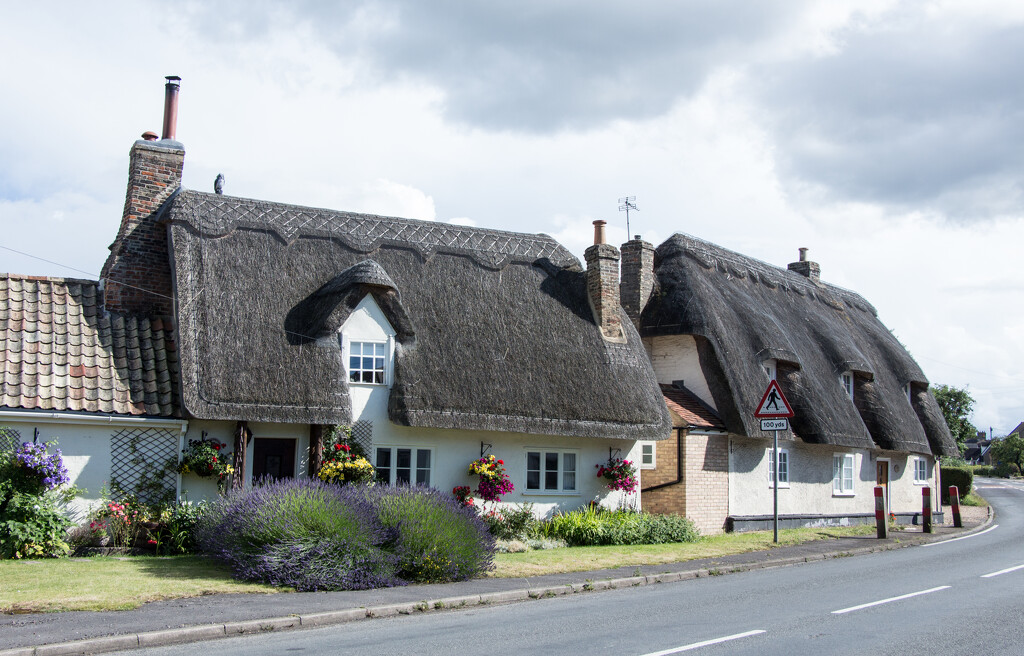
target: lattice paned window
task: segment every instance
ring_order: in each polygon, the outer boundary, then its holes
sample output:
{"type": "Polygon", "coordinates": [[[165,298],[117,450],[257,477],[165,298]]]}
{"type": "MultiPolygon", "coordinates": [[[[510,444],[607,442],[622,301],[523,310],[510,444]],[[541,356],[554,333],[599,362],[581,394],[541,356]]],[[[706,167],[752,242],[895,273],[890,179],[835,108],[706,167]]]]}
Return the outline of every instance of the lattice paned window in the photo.
{"type": "Polygon", "coordinates": [[[134,494],[144,503],[154,503],[173,500],[176,490],[175,469],[177,465],[179,440],[175,432],[165,429],[125,429],[113,434],[111,441],[111,490],[134,494]]]}
{"type": "Polygon", "coordinates": [[[351,439],[353,443],[357,444],[362,448],[363,452],[369,456],[372,452],[373,422],[365,420],[355,421],[351,426],[351,439]]]}
{"type": "Polygon", "coordinates": [[[22,442],[21,437],[19,432],[9,427],[0,427],[0,451],[14,451],[19,447],[22,442]]]}

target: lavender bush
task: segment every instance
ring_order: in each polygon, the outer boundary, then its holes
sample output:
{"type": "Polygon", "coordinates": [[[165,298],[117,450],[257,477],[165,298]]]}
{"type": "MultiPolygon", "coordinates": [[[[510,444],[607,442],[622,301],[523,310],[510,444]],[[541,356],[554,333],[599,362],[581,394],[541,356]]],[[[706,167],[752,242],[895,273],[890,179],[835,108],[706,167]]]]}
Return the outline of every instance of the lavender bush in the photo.
{"type": "Polygon", "coordinates": [[[434,582],[464,580],[478,575],[492,568],[495,540],[474,508],[462,505],[454,496],[422,487],[380,487],[372,489],[380,519],[384,525],[397,531],[394,550],[399,559],[400,575],[409,580],[421,582],[434,582]]]}
{"type": "Polygon", "coordinates": [[[424,488],[397,488],[329,485],[317,480],[285,480],[266,483],[218,501],[200,522],[198,533],[203,550],[227,562],[239,578],[295,587],[300,590],[363,589],[407,584],[411,581],[440,581],[465,579],[490,568],[494,544],[484,524],[471,509],[462,509],[452,497],[424,488]]]}
{"type": "Polygon", "coordinates": [[[374,507],[356,487],[328,485],[316,480],[285,480],[265,482],[247,491],[229,496],[213,504],[198,526],[199,543],[204,551],[228,563],[238,578],[291,586],[299,590],[366,589],[401,584],[394,556],[384,549],[393,536],[379,521],[374,507]]]}

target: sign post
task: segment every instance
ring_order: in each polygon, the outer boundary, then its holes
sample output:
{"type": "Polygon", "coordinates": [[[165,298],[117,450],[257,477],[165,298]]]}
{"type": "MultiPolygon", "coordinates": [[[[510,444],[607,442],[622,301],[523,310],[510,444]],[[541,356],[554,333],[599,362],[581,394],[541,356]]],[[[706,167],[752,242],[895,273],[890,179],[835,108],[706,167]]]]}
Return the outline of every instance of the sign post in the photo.
{"type": "Polygon", "coordinates": [[[761,430],[774,432],[772,453],[773,471],[773,541],[778,544],[778,506],[779,464],[778,431],[788,429],[788,419],[795,415],[777,382],[774,378],[769,384],[754,414],[755,418],[761,419],[761,430]]]}

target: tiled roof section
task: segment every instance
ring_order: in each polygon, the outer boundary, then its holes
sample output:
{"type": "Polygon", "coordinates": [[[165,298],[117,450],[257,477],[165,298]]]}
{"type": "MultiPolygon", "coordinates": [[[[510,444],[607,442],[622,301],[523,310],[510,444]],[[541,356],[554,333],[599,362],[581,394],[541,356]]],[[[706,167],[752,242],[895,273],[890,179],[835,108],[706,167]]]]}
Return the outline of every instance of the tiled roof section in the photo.
{"type": "Polygon", "coordinates": [[[180,417],[177,397],[178,361],[172,330],[161,321],[115,315],[102,316],[100,304],[101,294],[96,281],[0,274],[0,407],[40,410],[93,412],[111,414],[180,417]]]}
{"type": "Polygon", "coordinates": [[[559,266],[578,265],[578,260],[554,239],[546,235],[536,235],[478,228],[468,228],[444,223],[337,211],[182,190],[171,205],[168,220],[187,223],[206,237],[226,236],[239,228],[272,231],[289,245],[300,237],[317,237],[335,239],[360,252],[369,253],[386,244],[416,249],[425,260],[439,252],[455,253],[470,257],[481,265],[496,270],[502,269],[511,262],[532,262],[545,258],[559,266]]]}
{"type": "Polygon", "coordinates": [[[686,388],[662,384],[661,388],[666,404],[670,410],[682,418],[691,427],[725,430],[725,424],[713,409],[706,404],[686,388]]]}

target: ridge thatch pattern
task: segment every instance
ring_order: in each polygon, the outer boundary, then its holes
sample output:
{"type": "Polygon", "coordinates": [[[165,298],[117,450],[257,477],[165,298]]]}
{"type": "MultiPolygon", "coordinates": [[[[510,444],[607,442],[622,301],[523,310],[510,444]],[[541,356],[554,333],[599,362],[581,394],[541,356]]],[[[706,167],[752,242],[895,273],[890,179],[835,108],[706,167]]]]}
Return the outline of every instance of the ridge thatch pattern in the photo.
{"type": "Polygon", "coordinates": [[[631,329],[627,344],[606,343],[595,326],[578,260],[550,237],[314,209],[183,191],[165,208],[163,218],[169,225],[181,342],[183,399],[187,410],[198,418],[315,423],[350,423],[349,391],[336,331],[361,298],[370,293],[396,329],[395,375],[389,403],[390,419],[402,425],[634,439],[664,439],[672,425],[638,335],[631,329]]]}
{"type": "Polygon", "coordinates": [[[643,313],[641,324],[643,335],[691,334],[697,337],[698,353],[718,410],[731,432],[742,435],[764,437],[753,414],[767,383],[762,367],[766,359],[778,360],[777,377],[796,414],[792,421],[794,433],[807,442],[859,448],[874,448],[941,455],[955,453],[957,449],[933,397],[927,391],[927,378],[907,352],[878,319],[874,308],[857,294],[767,264],[684,234],[675,234],[655,251],[655,270],[659,288],[643,313]],[[838,379],[845,370],[855,375],[855,402],[850,401],[838,379]],[[912,385],[909,401],[906,384],[912,385]]]}

